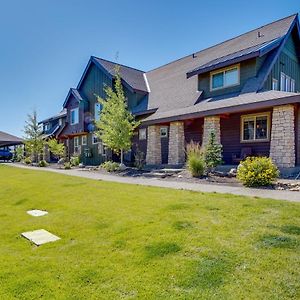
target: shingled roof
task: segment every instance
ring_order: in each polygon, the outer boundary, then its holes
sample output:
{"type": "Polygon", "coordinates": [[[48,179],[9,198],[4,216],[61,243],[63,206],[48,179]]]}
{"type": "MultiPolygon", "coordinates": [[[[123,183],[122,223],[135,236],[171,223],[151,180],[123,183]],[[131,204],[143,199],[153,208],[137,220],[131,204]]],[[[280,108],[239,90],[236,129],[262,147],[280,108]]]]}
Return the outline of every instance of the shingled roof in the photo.
{"type": "Polygon", "coordinates": [[[146,78],[148,82],[150,90],[148,102],[148,109],[158,108],[156,112],[149,118],[154,119],[159,116],[162,112],[171,111],[175,113],[176,109],[183,109],[187,107],[192,107],[197,103],[201,93],[197,91],[197,76],[193,76],[187,79],[187,73],[203,66],[208,66],[220,58],[233,57],[235,56],[232,54],[247,53],[247,49],[251,49],[258,52],[263,47],[276,41],[279,41],[285,37],[289,31],[293,23],[298,15],[293,15],[263,26],[214,46],[182,58],[153,70],[146,73],[146,78]]]}
{"type": "Polygon", "coordinates": [[[20,138],[15,136],[2,131],[0,131],[0,147],[7,146],[18,145],[23,143],[23,140],[20,138]]]}

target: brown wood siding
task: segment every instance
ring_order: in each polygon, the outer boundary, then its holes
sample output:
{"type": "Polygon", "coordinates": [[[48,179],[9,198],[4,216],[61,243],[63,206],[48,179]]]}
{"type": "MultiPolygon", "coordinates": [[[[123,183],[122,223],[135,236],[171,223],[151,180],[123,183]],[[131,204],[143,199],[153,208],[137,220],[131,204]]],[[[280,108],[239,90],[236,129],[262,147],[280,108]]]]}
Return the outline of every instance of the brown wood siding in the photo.
{"type": "Polygon", "coordinates": [[[185,137],[185,142],[187,143],[191,143],[189,142],[193,141],[200,144],[202,143],[203,129],[204,120],[203,118],[199,119],[189,120],[185,121],[184,131],[185,137]]]}
{"type": "MultiPolygon", "coordinates": [[[[223,159],[226,164],[232,164],[232,155],[234,154],[240,157],[241,149],[247,147],[251,147],[253,155],[269,156],[270,146],[270,142],[253,142],[241,143],[240,139],[241,139],[240,135],[241,127],[241,116],[247,114],[258,113],[258,111],[254,111],[256,112],[245,112],[231,115],[227,118],[222,118],[220,123],[221,127],[221,142],[223,146],[223,159]]],[[[270,110],[259,111],[260,112],[272,112],[271,108],[270,110]]]]}

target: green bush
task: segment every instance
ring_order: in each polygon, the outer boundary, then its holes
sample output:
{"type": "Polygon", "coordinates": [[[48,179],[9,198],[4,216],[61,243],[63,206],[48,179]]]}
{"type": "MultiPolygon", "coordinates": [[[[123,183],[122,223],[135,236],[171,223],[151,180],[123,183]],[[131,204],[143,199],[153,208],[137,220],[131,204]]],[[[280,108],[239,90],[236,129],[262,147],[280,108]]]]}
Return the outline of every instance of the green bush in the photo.
{"type": "Polygon", "coordinates": [[[70,162],[65,162],[64,165],[64,169],[67,170],[71,169],[71,165],[70,162]]]}
{"type": "Polygon", "coordinates": [[[237,172],[237,177],[245,186],[252,187],[267,186],[274,182],[275,179],[279,177],[279,171],[277,167],[270,158],[264,157],[249,157],[245,159],[247,160],[242,161],[238,167],[237,172]]]}
{"type": "Polygon", "coordinates": [[[24,163],[28,165],[32,164],[32,161],[30,157],[27,157],[24,159],[24,163]]]}
{"type": "Polygon", "coordinates": [[[187,145],[187,151],[186,149],[187,157],[187,167],[188,169],[191,173],[193,177],[199,177],[204,175],[205,171],[205,164],[204,159],[203,152],[199,144],[197,144],[192,141],[191,143],[187,145]]]}
{"type": "Polygon", "coordinates": [[[119,163],[118,163],[111,161],[107,161],[103,163],[99,166],[104,169],[108,172],[114,172],[119,170],[119,165],[120,167],[119,163]]]}
{"type": "Polygon", "coordinates": [[[48,164],[45,160],[41,160],[40,162],[39,160],[38,166],[41,167],[47,167],[48,165],[48,164]]]}
{"type": "Polygon", "coordinates": [[[70,158],[70,162],[71,166],[78,166],[80,162],[80,160],[79,156],[73,156],[70,158]]]}

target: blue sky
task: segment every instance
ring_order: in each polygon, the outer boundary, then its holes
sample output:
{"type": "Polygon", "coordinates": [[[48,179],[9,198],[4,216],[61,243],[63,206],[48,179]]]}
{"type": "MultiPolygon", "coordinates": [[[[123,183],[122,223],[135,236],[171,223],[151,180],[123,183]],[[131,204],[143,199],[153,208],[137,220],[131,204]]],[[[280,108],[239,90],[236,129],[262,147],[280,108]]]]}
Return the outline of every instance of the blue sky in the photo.
{"type": "Polygon", "coordinates": [[[60,111],[64,100],[70,87],[76,87],[91,54],[113,61],[118,51],[120,63],[147,71],[166,63],[228,39],[257,27],[300,11],[299,0],[280,1],[258,0],[246,1],[199,1],[170,1],[118,0],[112,1],[90,0],[0,0],[0,36],[1,40],[0,53],[0,130],[21,136],[27,114],[36,109],[41,120],[60,111]]]}

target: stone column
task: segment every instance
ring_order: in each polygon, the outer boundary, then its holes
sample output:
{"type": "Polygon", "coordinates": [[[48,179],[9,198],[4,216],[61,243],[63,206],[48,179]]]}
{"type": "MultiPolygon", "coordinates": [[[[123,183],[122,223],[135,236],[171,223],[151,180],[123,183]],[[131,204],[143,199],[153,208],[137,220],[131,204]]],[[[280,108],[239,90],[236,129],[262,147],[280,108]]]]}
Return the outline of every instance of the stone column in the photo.
{"type": "Polygon", "coordinates": [[[161,164],[161,145],[160,130],[160,126],[156,125],[152,125],[148,127],[147,145],[146,164],[149,165],[157,165],[161,164]]]}
{"type": "Polygon", "coordinates": [[[287,168],[295,166],[295,124],[294,105],[283,105],[281,106],[277,106],[273,108],[272,121],[271,141],[270,146],[270,156],[275,164],[279,167],[287,168]]]}
{"type": "Polygon", "coordinates": [[[172,122],[170,123],[169,136],[169,145],[168,160],[168,164],[172,165],[183,164],[185,161],[185,148],[184,127],[184,122],[172,122]]]}
{"type": "Polygon", "coordinates": [[[210,117],[205,117],[204,120],[203,135],[202,146],[203,146],[207,145],[210,137],[210,133],[213,132],[215,133],[216,141],[216,142],[221,143],[221,139],[220,122],[220,117],[218,116],[208,116],[210,117]]]}

